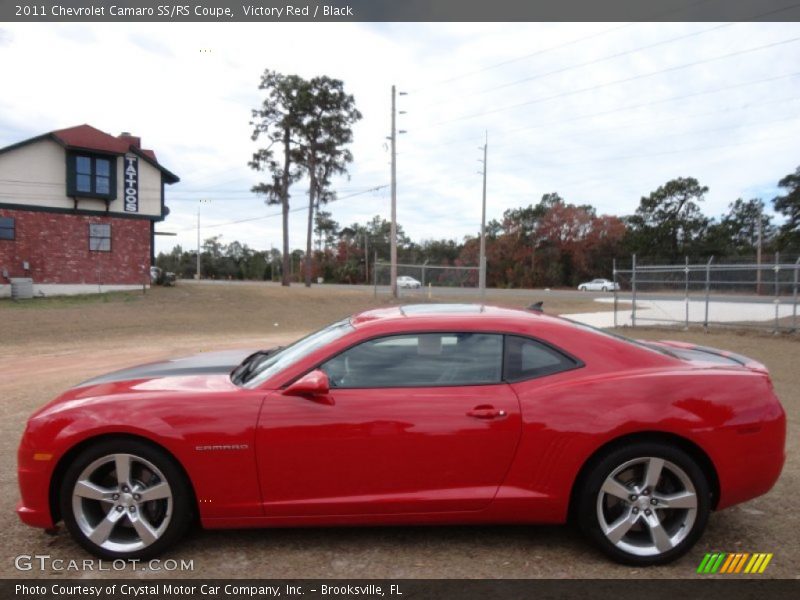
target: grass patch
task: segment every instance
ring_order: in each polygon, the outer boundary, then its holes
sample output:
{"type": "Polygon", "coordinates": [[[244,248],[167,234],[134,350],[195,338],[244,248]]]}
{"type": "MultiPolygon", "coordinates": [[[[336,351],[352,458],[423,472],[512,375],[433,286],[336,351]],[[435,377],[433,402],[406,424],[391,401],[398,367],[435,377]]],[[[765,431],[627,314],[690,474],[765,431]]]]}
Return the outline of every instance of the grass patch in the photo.
{"type": "Polygon", "coordinates": [[[29,299],[13,300],[9,298],[0,299],[0,308],[21,309],[53,309],[120,302],[136,302],[142,300],[145,294],[140,291],[115,291],[102,293],[61,296],[46,296],[29,299]]]}

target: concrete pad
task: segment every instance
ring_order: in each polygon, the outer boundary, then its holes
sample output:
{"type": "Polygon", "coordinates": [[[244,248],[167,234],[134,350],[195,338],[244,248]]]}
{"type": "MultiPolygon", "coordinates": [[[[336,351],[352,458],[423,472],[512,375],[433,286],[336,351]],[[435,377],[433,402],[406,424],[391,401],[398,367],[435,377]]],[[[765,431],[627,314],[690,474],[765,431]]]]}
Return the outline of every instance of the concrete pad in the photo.
{"type": "MultiPolygon", "coordinates": [[[[776,319],[776,303],[757,303],[710,301],[707,321],[711,323],[767,322],[776,319]]],[[[636,304],[636,325],[670,324],[681,325],[686,321],[686,302],[682,300],[639,300],[636,304]]],[[[564,315],[571,319],[597,327],[611,327],[615,325],[613,311],[564,315]]],[[[705,320],[705,302],[701,300],[690,300],[688,304],[689,313],[688,318],[690,324],[702,324],[705,320]]],[[[632,310],[628,305],[623,309],[617,311],[616,326],[632,326],[632,310]]],[[[792,303],[777,304],[778,318],[791,317],[793,313],[792,303]]],[[[613,303],[613,299],[601,298],[596,302],[613,303]]]]}

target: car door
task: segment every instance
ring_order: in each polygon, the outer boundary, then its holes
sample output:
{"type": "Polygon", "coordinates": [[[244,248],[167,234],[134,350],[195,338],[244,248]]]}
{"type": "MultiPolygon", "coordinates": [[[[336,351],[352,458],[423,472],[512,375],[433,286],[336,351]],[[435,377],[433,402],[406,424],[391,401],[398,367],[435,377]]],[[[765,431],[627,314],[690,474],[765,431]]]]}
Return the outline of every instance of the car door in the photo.
{"type": "Polygon", "coordinates": [[[266,516],[346,515],[473,511],[487,507],[496,493],[513,458],[521,430],[519,402],[512,388],[502,381],[503,335],[478,333],[423,333],[387,336],[359,343],[319,366],[328,376],[331,387],[328,397],[313,399],[287,396],[276,390],[265,399],[258,427],[257,449],[266,516]]]}

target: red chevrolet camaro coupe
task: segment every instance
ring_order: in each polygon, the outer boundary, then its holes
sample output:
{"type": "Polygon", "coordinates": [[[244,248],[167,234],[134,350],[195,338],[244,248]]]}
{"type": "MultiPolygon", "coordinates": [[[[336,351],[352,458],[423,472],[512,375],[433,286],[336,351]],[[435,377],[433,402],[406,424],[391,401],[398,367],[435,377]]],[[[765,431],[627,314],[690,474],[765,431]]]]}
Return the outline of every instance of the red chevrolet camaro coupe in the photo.
{"type": "Polygon", "coordinates": [[[785,417],[764,365],[736,354],[675,342],[639,343],[536,311],[473,305],[416,305],[369,311],[331,325],[291,345],[248,354],[225,352],[140,366],[102,376],[72,388],[30,417],[19,450],[20,518],[29,525],[52,529],[60,519],[82,547],[103,558],[144,558],[161,552],[179,539],[196,517],[207,528],[337,525],[528,523],[562,523],[572,518],[598,547],[618,561],[640,565],[664,563],[684,554],[702,534],[710,512],[765,494],[778,479],[784,461],[785,417]]]}

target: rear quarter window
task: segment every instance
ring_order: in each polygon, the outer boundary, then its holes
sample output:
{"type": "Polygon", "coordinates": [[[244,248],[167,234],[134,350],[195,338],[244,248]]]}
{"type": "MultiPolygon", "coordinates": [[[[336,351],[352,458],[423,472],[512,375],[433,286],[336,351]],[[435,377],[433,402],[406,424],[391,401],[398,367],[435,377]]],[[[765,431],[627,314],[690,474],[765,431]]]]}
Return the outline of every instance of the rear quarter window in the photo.
{"type": "Polygon", "coordinates": [[[584,365],[580,361],[569,356],[552,347],[532,339],[518,336],[507,336],[505,346],[504,369],[504,378],[511,382],[520,381],[553,374],[577,368],[584,365]]]}

